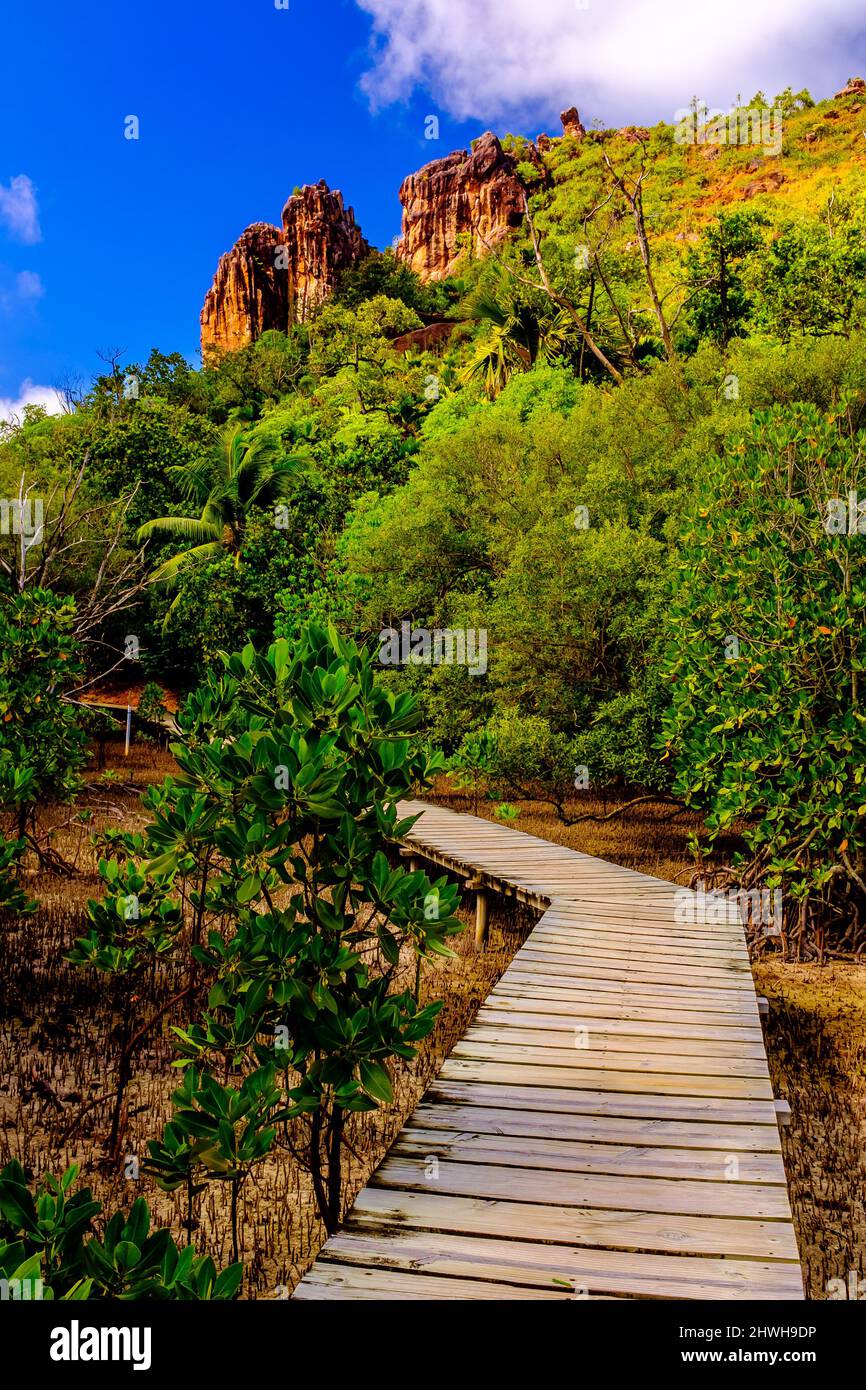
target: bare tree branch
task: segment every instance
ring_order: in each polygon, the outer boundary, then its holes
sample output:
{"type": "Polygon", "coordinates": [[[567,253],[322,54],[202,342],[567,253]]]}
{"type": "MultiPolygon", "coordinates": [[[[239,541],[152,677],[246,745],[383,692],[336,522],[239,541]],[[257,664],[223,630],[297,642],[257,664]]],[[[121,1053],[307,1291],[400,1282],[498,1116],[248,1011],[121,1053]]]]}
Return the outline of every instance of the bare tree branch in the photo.
{"type": "Polygon", "coordinates": [[[678,358],[668,323],[665,317],[653,274],[642,200],[642,191],[646,170],[646,146],[640,141],[642,154],[640,172],[630,188],[624,175],[616,171],[607,152],[604,150],[603,158],[616,187],[620,192],[631,210],[636,230],[639,247],[651,300],[668,359],[674,363],[678,358]]]}

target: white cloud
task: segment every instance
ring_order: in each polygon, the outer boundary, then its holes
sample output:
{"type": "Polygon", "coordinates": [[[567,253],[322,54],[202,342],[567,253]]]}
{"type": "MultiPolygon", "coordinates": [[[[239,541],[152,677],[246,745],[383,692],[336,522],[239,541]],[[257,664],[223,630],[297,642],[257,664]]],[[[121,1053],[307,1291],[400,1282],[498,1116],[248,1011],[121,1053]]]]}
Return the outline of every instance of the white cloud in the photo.
{"type": "Polygon", "coordinates": [[[550,121],[562,107],[576,103],[585,119],[598,115],[611,124],[668,119],[696,93],[712,106],[729,106],[739,93],[747,100],[759,87],[771,95],[787,86],[810,86],[816,99],[831,94],[858,66],[866,67],[861,0],[754,0],[727,0],[714,6],[695,0],[356,0],[373,19],[374,61],[361,84],[375,108],[409,97],[416,86],[424,87],[454,118],[481,121],[550,121]]]}
{"type": "MultiPolygon", "coordinates": [[[[36,272],[24,269],[7,281],[4,275],[0,275],[0,314],[14,316],[19,314],[24,306],[33,306],[44,296],[45,290],[40,275],[36,272]]],[[[5,267],[0,268],[0,272],[5,271],[5,267]]]]}
{"type": "Polygon", "coordinates": [[[41,240],[35,185],[27,175],[21,174],[11,178],[8,188],[0,183],[0,220],[12,238],[26,244],[33,244],[41,240]]]}
{"type": "Polygon", "coordinates": [[[22,300],[36,300],[42,298],[44,294],[44,287],[38,273],[26,270],[17,273],[15,284],[15,292],[17,297],[22,300]]]}
{"type": "Polygon", "coordinates": [[[35,384],[29,377],[20,384],[18,397],[0,397],[0,421],[19,420],[25,406],[35,404],[43,406],[49,414],[62,414],[63,406],[56,390],[48,386],[35,384]]]}

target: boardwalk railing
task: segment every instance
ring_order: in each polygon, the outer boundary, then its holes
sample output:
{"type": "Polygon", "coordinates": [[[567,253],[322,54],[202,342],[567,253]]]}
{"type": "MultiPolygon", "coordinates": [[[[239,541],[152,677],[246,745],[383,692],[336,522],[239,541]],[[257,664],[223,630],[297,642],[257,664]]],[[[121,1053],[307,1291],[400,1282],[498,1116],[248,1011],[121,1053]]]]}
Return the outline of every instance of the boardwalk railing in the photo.
{"type": "Polygon", "coordinates": [[[803,1287],[759,1013],[742,929],[738,922],[707,923],[696,909],[681,926],[683,892],[671,884],[484,820],[415,802],[403,805],[404,814],[422,812],[407,842],[408,851],[466,877],[479,894],[478,936],[484,936],[487,891],[509,892],[545,910],[351,1209],[294,1293],[300,1299],[538,1299],[561,1298],[802,1299],[803,1287]]]}

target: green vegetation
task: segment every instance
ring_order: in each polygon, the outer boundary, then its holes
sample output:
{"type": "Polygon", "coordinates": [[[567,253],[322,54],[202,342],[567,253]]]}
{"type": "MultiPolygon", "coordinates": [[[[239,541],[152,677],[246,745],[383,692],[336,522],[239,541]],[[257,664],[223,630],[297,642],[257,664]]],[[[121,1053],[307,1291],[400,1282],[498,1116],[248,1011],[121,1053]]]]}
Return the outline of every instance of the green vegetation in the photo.
{"type": "Polygon", "coordinates": [[[837,111],[787,90],[785,155],[736,146],[678,145],[670,127],[565,139],[540,155],[513,138],[529,209],[523,230],[448,281],[426,286],[390,252],[366,256],[308,322],[192,368],[176,353],[108,369],[64,416],[32,409],[0,435],[0,492],[13,522],[0,533],[0,918],[4,931],[35,907],[27,879],[38,871],[75,872],[52,848],[53,817],[79,793],[91,736],[105,743],[106,717],[83,708],[80,695],[107,676],[138,686],[141,719],[165,724],[164,690],[181,694],[172,774],[142,797],[147,823],[135,832],[113,826],[95,837],[102,886],[67,957],[112,1005],[110,1080],[65,1126],[68,1140],[87,1113],[104,1112],[107,1160],[118,1167],[148,1044],[170,1025],[176,1080],[170,1119],[149,1140],[141,1174],[162,1192],[178,1194],[179,1246],[141,1198],[105,1222],[74,1168],[30,1182],[16,1162],[0,1173],[0,1276],[42,1282],[46,1298],[235,1298],[241,1287],[239,1208],[259,1164],[283,1149],[308,1170],[318,1213],[332,1232],[344,1211],[346,1125],[394,1100],[394,1071],[432,1031],[442,1002],[421,992],[424,965],[452,953],[458,888],[402,866],[393,844],[412,827],[396,808],[440,773],[507,826],[537,801],[574,826],[600,792],[618,815],[643,800],[700,813],[694,874],[740,891],[781,894],[780,933],[762,944],[801,961],[862,950],[866,940],[865,787],[866,313],[862,136],[844,100],[837,111]],[[190,1244],[204,1193],[222,1220],[233,1263],[221,1272],[190,1244]],[[169,965],[173,991],[147,992],[169,965]]]}
{"type": "Polygon", "coordinates": [[[122,1108],[136,1050],[167,1012],[165,1006],[147,1021],[135,1017],[136,981],[167,953],[185,952],[188,983],[171,1001],[194,999],[201,1017],[175,1030],[179,1065],[187,1065],[172,1121],[151,1145],[147,1169],[167,1191],[184,1186],[191,1224],[193,1199],[209,1180],[229,1182],[233,1251],[238,1252],[237,1210],[240,1188],[274,1143],[280,1121],[297,1114],[310,1116],[308,1163],[319,1208],[328,1229],[335,1229],[342,1210],[342,1135],[345,1116],[392,1100],[389,1060],[414,1057],[416,1044],[430,1032],[441,1004],[418,1005],[418,982],[424,958],[451,954],[446,940],[458,930],[456,885],[390,866],[384,851],[413,824],[397,816],[397,802],[441,766],[441,758],[427,756],[410,736],[420,717],[412,694],[389,692],[377,678],[373,656],[330,629],[307,625],[292,644],[281,638],[262,654],[248,646],[207,676],[182,713],[177,775],[150,789],[143,802],[153,818],[142,834],[110,832],[107,839],[127,857],[100,862],[107,897],[89,904],[90,928],[68,958],[111,977],[123,1019],[109,1147],[117,1158],[122,1108]],[[394,988],[392,976],[407,951],[415,962],[415,992],[394,988]],[[184,937],[180,896],[192,906],[191,932],[184,937]]]}
{"type": "Polygon", "coordinates": [[[86,761],[86,738],[71,698],[76,680],[84,670],[75,631],[75,600],[61,597],[47,589],[31,588],[21,594],[5,596],[0,608],[0,811],[9,817],[20,845],[27,844],[42,856],[35,823],[36,806],[48,802],[69,801],[79,786],[78,774],[86,761]]]}
{"type": "MultiPolygon", "coordinates": [[[[187,692],[205,677],[212,701],[229,676],[219,653],[295,640],[308,624],[334,624],[373,659],[383,628],[486,634],[485,672],[426,658],[380,668],[381,689],[417,701],[422,729],[476,796],[546,799],[563,821],[580,819],[582,790],[662,797],[706,810],[706,844],[723,830],[741,838],[745,879],[785,887],[787,941],[805,954],[861,938],[864,845],[854,776],[857,670],[857,529],[844,543],[849,586],[840,611],[829,588],[812,594],[823,564],[829,587],[842,551],[820,522],[844,470],[803,450],[828,430],[856,490],[866,384],[863,140],[848,97],[831,104],[789,91],[752,105],[785,109],[783,149],[713,143],[696,100],[697,144],[678,144],[673,128],[593,132],[538,152],[510,138],[529,197],[526,225],[483,261],[464,260],[455,279],[426,286],[390,252],[372,253],[344,275],[334,296],[309,322],[191,368],[176,352],[109,368],[66,416],[50,419],[34,408],[0,440],[0,484],[8,497],[44,497],[48,519],[38,544],[0,536],[0,581],[13,599],[3,620],[21,657],[0,668],[6,725],[0,726],[5,881],[21,890],[22,856],[39,848],[29,816],[37,801],[69,796],[81,755],[74,682],[124,664],[126,636],[135,634],[142,677],[187,692]],[[813,607],[832,649],[796,654],[767,620],[787,557],[800,556],[789,602],[813,607]],[[800,790],[825,827],[798,853],[800,821],[769,805],[766,769],[781,755],[791,772],[782,799],[800,790]],[[742,690],[736,665],[719,675],[710,661],[708,626],[736,631],[766,675],[742,690]],[[758,746],[734,761],[715,724],[748,717],[758,746]],[[792,731],[806,709],[840,721],[818,752],[792,731]],[[809,483],[784,515],[774,513],[774,493],[802,466],[809,483]],[[750,577],[751,605],[718,588],[726,573],[750,577]],[[851,748],[828,792],[832,740],[851,736],[851,748]],[[451,332],[430,350],[418,330],[445,319],[451,332]],[[702,535],[701,508],[717,529],[702,535]]],[[[799,635],[807,613],[790,610],[799,635]]]]}
{"type": "Polygon", "coordinates": [[[9,1281],[10,1298],[73,1301],[101,1298],[126,1300],[226,1300],[235,1297],[243,1274],[238,1262],[218,1273],[210,1257],[197,1255],[192,1244],[180,1251],[165,1227],[150,1232],[151,1216],[145,1199],[135,1199],[127,1215],[118,1211],[106,1222],[100,1238],[93,1229],[94,1218],[101,1214],[101,1204],[93,1200],[89,1188],[76,1188],[79,1165],[71,1165],[59,1179],[49,1173],[30,1186],[19,1162],[12,1160],[0,1173],[0,1278],[9,1281]]]}
{"type": "Polygon", "coordinates": [[[866,484],[862,451],[852,440],[848,413],[803,406],[756,413],[746,432],[728,438],[723,456],[709,460],[675,571],[671,624],[681,635],[665,666],[672,693],[665,725],[665,747],[676,768],[676,790],[705,813],[712,838],[740,826],[748,849],[738,873],[741,882],[783,890],[793,901],[784,923],[787,937],[850,944],[859,924],[850,907],[864,887],[866,864],[861,827],[865,811],[866,717],[862,708],[866,587],[859,509],[849,515],[849,498],[866,484]]]}

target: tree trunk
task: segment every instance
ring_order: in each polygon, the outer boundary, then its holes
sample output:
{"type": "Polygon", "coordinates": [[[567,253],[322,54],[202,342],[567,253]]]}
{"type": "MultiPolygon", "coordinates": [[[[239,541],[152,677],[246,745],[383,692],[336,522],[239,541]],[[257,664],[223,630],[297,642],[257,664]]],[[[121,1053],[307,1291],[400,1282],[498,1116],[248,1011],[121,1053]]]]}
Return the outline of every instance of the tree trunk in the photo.
{"type": "Polygon", "coordinates": [[[131,1057],[126,1044],[126,1029],[124,1025],[124,1039],[119,1063],[118,1080],[118,1086],[115,1098],[108,1144],[109,1155],[114,1160],[119,1159],[119,1152],[121,1133],[121,1119],[126,1088],[131,1076],[131,1057]]]}
{"type": "Polygon", "coordinates": [[[323,1121],[323,1101],[317,1110],[313,1112],[311,1122],[310,1161],[310,1167],[317,1207],[327,1229],[329,1204],[323,1178],[321,1145],[323,1121]]]}
{"type": "Polygon", "coordinates": [[[344,1115],[341,1107],[334,1105],[331,1117],[329,1132],[328,1175],[328,1209],[326,1223],[329,1235],[337,1230],[340,1221],[342,1200],[342,1138],[344,1115]]]}

